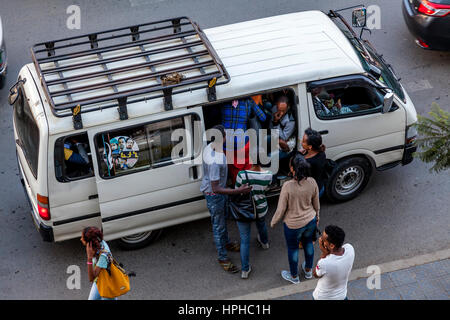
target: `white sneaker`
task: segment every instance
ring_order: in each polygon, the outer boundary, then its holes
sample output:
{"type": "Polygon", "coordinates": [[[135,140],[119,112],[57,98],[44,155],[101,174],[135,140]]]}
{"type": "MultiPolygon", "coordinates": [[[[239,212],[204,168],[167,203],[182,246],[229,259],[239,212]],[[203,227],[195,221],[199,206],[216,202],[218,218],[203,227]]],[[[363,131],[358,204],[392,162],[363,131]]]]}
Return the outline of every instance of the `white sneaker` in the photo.
{"type": "Polygon", "coordinates": [[[290,272],[285,270],[284,269],[281,273],[281,274],[283,278],[284,279],[293,283],[294,284],[299,284],[300,282],[299,276],[298,276],[295,278],[293,278],[290,272]]]}
{"type": "Polygon", "coordinates": [[[312,270],[308,272],[305,271],[305,260],[302,264],[302,269],[305,275],[306,280],[307,279],[311,279],[312,277],[312,270]]]}
{"type": "Polygon", "coordinates": [[[251,271],[252,271],[251,266],[249,266],[249,270],[247,271],[242,270],[241,274],[241,278],[243,279],[247,279],[248,278],[251,271]]]}
{"type": "Polygon", "coordinates": [[[262,243],[262,241],[260,239],[259,233],[257,236],[257,240],[261,247],[266,250],[269,249],[269,242],[265,243],[267,244],[262,243]]]}

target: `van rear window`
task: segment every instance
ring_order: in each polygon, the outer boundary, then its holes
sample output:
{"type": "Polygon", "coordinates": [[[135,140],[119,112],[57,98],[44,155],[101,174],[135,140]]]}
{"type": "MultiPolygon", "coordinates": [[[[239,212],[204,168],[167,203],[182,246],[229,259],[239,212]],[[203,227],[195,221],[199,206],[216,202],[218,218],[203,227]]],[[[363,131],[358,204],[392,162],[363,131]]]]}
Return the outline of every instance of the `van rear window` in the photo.
{"type": "Polygon", "coordinates": [[[19,88],[19,94],[15,104],[14,105],[14,117],[15,125],[18,137],[18,144],[21,148],[24,154],[30,169],[37,180],[39,151],[39,130],[37,125],[31,112],[30,107],[27,101],[24,97],[22,88],[19,88]]]}

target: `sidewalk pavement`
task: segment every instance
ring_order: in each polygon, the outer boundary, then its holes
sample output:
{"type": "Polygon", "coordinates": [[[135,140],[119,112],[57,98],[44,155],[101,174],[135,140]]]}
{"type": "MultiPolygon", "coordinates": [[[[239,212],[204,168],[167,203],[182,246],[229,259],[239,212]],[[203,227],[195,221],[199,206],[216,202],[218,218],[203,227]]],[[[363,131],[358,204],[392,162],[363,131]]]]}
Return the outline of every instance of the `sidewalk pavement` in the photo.
{"type": "MultiPolygon", "coordinates": [[[[352,271],[349,278],[347,295],[349,300],[450,300],[450,249],[443,250],[423,255],[382,264],[378,265],[380,272],[380,284],[379,289],[369,289],[367,284],[374,284],[373,270],[369,268],[356,269],[352,271]]],[[[257,292],[243,296],[232,298],[242,300],[250,299],[255,300],[312,300],[312,293],[316,286],[318,280],[313,278],[309,280],[302,277],[300,284],[291,284],[261,292],[257,292]]]]}
{"type": "MultiPolygon", "coordinates": [[[[348,291],[347,296],[349,300],[450,300],[450,258],[444,260],[438,261],[392,272],[381,274],[380,289],[369,289],[367,285],[368,278],[362,278],[355,280],[349,281],[347,289],[348,291]]],[[[312,295],[313,289],[305,292],[289,295],[274,299],[277,300],[312,300],[312,295]]],[[[373,281],[368,282],[373,283],[373,281]]]]}

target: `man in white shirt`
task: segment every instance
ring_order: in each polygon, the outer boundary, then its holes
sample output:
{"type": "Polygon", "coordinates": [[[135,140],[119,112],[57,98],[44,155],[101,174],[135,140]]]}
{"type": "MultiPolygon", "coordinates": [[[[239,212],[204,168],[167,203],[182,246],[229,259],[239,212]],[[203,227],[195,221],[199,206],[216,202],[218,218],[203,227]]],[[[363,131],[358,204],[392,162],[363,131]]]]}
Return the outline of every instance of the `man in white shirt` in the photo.
{"type": "Polygon", "coordinates": [[[319,278],[317,285],[313,293],[314,300],[347,300],[347,285],[349,276],[353,265],[355,254],[353,246],[349,244],[344,244],[345,232],[340,228],[333,225],[327,226],[319,239],[319,244],[321,252],[321,257],[317,263],[317,265],[313,272],[314,277],[319,278]]]}

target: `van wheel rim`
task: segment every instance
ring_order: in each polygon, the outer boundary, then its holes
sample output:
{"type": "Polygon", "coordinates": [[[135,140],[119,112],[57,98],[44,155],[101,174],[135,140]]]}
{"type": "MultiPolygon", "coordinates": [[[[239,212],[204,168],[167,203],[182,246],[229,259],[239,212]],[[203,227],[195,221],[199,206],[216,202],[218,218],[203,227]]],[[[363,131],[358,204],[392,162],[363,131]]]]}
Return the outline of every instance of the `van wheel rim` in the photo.
{"type": "Polygon", "coordinates": [[[342,196],[346,196],[354,192],[359,189],[363,182],[365,176],[364,171],[361,166],[352,166],[347,168],[341,172],[336,180],[335,189],[338,194],[342,196]]]}
{"type": "Polygon", "coordinates": [[[147,239],[152,233],[152,231],[148,231],[150,232],[144,232],[121,238],[122,241],[131,244],[135,244],[143,241],[147,239]]]}

